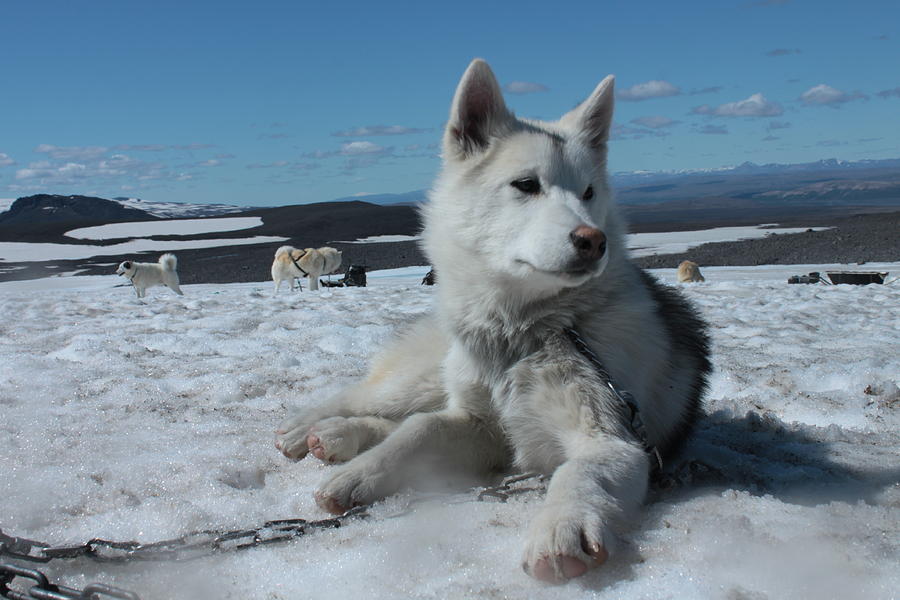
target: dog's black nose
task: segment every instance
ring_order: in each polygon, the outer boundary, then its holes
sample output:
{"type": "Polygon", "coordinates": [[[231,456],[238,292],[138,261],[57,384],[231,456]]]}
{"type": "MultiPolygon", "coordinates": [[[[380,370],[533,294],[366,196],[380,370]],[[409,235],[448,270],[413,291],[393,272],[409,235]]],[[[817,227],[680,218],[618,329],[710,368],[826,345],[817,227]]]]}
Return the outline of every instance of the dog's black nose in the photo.
{"type": "Polygon", "coordinates": [[[604,255],[606,248],[606,237],[604,233],[598,229],[586,225],[582,225],[570,232],[570,239],[577,252],[580,259],[586,261],[597,261],[604,255]]]}

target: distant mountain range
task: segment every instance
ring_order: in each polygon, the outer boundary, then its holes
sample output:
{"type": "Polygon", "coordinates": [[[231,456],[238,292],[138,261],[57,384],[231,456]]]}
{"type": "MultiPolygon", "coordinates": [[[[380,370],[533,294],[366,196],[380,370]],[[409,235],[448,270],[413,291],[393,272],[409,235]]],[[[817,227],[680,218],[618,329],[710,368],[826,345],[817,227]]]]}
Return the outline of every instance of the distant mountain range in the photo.
{"type": "MultiPolygon", "coordinates": [[[[879,210],[900,206],[900,159],[847,161],[827,159],[810,163],[794,164],[757,164],[748,162],[732,167],[664,172],[630,172],[612,174],[612,183],[617,198],[634,224],[661,222],[744,221],[751,222],[760,218],[782,219],[820,209],[835,213],[843,208],[879,210]]],[[[127,197],[119,197],[109,200],[84,196],[54,196],[42,194],[15,200],[6,212],[0,212],[0,226],[71,221],[89,221],[106,222],[163,218],[202,218],[262,210],[262,207],[245,207],[223,204],[156,202],[127,197]]],[[[415,190],[410,192],[377,194],[338,198],[333,203],[358,202],[383,206],[414,206],[427,201],[427,190],[415,190]]]]}
{"type": "Polygon", "coordinates": [[[900,170],[900,159],[867,159],[856,161],[848,161],[832,158],[806,163],[769,163],[761,165],[748,161],[736,166],[730,166],[706,169],[694,169],[667,171],[642,171],[620,172],[612,174],[612,180],[615,185],[633,185],[653,181],[691,177],[745,175],[759,175],[781,173],[811,173],[827,171],[856,171],[870,169],[887,169],[900,170]]]}
{"type": "MultiPolygon", "coordinates": [[[[687,201],[715,200],[716,205],[726,198],[733,199],[732,207],[737,208],[752,200],[764,202],[787,201],[795,204],[821,201],[829,203],[841,202],[851,205],[863,205],[889,203],[900,205],[900,159],[846,161],[835,159],[827,159],[809,163],[791,164],[770,163],[761,165],[750,162],[723,168],[657,172],[621,172],[612,174],[611,181],[619,202],[624,205],[637,205],[687,201]]],[[[415,205],[427,201],[427,189],[396,194],[377,194],[336,199],[338,201],[359,200],[380,205],[415,205]]]]}
{"type": "Polygon", "coordinates": [[[360,201],[382,205],[416,205],[425,201],[427,190],[422,189],[404,193],[400,193],[368,194],[356,196],[338,198],[334,201],[360,201]]]}

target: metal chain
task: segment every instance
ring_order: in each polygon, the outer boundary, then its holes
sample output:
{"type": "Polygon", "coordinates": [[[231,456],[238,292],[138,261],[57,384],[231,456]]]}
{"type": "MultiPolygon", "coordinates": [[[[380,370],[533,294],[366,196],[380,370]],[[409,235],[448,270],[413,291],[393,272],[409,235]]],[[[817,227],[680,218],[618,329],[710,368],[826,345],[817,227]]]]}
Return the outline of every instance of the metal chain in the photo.
{"type": "Polygon", "coordinates": [[[0,555],[31,562],[45,563],[55,559],[69,559],[83,556],[99,562],[123,562],[132,560],[153,561],[180,561],[191,560],[220,552],[246,549],[290,540],[315,530],[340,527],[349,518],[368,516],[364,507],[356,507],[334,518],[312,521],[298,518],[268,521],[256,528],[225,531],[221,530],[205,530],[192,532],[176,538],[150,543],[142,543],[134,541],[120,542],[94,538],[81,545],[55,546],[24,538],[10,536],[0,531],[0,555]]]}
{"type": "Polygon", "coordinates": [[[99,583],[92,583],[81,590],[57,584],[51,584],[45,574],[38,570],[30,569],[7,563],[0,563],[0,597],[15,600],[37,599],[42,600],[99,600],[103,597],[116,598],[124,600],[140,600],[138,595],[129,591],[99,583]],[[36,583],[25,592],[12,588],[9,585],[17,578],[30,579],[36,583]]]}
{"type": "Polygon", "coordinates": [[[533,491],[542,491],[545,478],[542,474],[532,472],[518,475],[514,475],[504,478],[501,483],[495,486],[482,488],[478,493],[477,498],[478,501],[494,500],[502,502],[505,502],[513,496],[533,491]],[[524,487],[516,486],[516,484],[531,480],[537,480],[538,485],[529,487],[524,487]]]}

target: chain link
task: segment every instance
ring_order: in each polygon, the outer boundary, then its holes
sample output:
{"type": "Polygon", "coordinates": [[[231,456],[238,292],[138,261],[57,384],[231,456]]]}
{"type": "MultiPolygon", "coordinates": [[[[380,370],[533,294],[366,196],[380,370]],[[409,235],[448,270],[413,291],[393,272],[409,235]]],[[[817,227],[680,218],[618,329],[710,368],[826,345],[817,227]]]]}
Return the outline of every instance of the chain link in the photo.
{"type": "Polygon", "coordinates": [[[543,484],[545,479],[542,474],[534,472],[510,476],[503,479],[499,485],[483,488],[478,492],[477,501],[495,500],[496,501],[505,502],[513,496],[533,491],[542,491],[544,488],[543,484]],[[516,484],[532,480],[536,480],[538,485],[532,486],[517,486],[516,484]]]}
{"type": "Polygon", "coordinates": [[[129,591],[99,583],[91,583],[81,590],[57,584],[51,584],[45,574],[39,570],[31,569],[8,563],[0,563],[0,597],[15,600],[26,600],[30,599],[47,600],[100,600],[104,597],[126,600],[140,600],[138,595],[129,591]],[[15,589],[9,585],[17,578],[30,579],[36,583],[25,592],[15,589]]]}

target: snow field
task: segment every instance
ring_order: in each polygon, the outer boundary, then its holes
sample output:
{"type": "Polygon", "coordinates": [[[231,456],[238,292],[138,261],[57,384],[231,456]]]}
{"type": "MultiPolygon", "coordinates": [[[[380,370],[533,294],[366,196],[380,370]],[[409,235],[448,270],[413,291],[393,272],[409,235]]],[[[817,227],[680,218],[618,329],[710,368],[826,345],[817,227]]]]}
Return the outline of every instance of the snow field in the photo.
{"type": "MultiPolygon", "coordinates": [[[[539,491],[516,496],[507,503],[479,502],[466,490],[432,497],[406,491],[372,507],[371,517],[285,543],[182,563],[106,565],[79,559],[41,565],[47,574],[77,588],[98,580],[137,592],[143,599],[364,597],[369,598],[720,598],[730,600],[773,598],[896,598],[900,580],[900,286],[786,286],[782,271],[703,269],[709,281],[682,288],[711,324],[715,369],[703,419],[674,476],[682,485],[652,493],[644,517],[621,542],[610,564],[560,588],[531,581],[519,568],[525,530],[542,499],[539,491]]],[[[320,402],[363,374],[368,360],[398,329],[428,311],[433,288],[418,285],[424,269],[370,275],[370,287],[271,295],[272,283],[184,286],[185,297],[154,287],[142,302],[117,277],[53,278],[45,283],[85,279],[80,290],[0,287],[0,528],[8,533],[60,544],[99,538],[152,542],[200,529],[255,527],[272,518],[324,518],[311,496],[328,467],[313,459],[289,462],[273,448],[275,426],[296,407],[320,402]]],[[[674,270],[659,270],[657,275],[672,283],[674,270]]]]}

